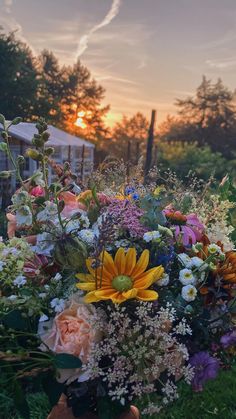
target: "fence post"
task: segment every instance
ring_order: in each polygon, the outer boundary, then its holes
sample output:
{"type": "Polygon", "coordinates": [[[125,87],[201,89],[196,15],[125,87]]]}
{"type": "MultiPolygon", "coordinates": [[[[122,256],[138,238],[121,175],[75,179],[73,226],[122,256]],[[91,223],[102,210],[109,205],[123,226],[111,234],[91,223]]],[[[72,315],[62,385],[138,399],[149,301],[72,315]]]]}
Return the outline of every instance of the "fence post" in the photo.
{"type": "Polygon", "coordinates": [[[156,114],[156,110],[152,110],[150,126],[149,128],[148,135],[146,154],[146,159],[144,171],[144,183],[148,182],[147,181],[148,174],[152,164],[152,152],[154,137],[154,129],[156,114]]]}
{"type": "Polygon", "coordinates": [[[83,145],[82,148],[81,163],[81,179],[83,182],[84,176],[84,166],[85,150],[85,145],[83,145]]]}

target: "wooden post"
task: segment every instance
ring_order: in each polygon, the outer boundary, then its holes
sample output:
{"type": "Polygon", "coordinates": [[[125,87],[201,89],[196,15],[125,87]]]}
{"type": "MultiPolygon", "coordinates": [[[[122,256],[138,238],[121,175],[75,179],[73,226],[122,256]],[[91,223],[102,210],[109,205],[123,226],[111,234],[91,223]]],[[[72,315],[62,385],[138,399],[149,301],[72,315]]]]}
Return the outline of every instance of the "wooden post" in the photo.
{"type": "Polygon", "coordinates": [[[81,163],[81,179],[83,182],[84,174],[84,166],[85,150],[85,145],[83,145],[82,148],[81,163]]]}
{"type": "Polygon", "coordinates": [[[148,174],[150,170],[152,162],[152,152],[154,137],[154,129],[156,113],[156,110],[152,110],[150,126],[149,128],[148,135],[146,154],[146,159],[144,171],[144,181],[146,184],[147,180],[148,174]]]}

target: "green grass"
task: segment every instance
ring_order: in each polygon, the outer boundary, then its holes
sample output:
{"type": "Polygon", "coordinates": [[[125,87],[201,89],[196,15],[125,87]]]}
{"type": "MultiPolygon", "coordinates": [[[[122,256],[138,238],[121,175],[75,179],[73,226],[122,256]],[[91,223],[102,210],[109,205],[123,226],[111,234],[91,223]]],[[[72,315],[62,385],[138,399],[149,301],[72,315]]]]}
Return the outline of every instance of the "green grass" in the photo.
{"type": "Polygon", "coordinates": [[[204,392],[200,393],[193,393],[189,387],[185,386],[181,386],[180,397],[172,406],[170,406],[164,411],[161,414],[157,415],[155,419],[206,419],[210,418],[227,419],[232,419],[236,418],[236,366],[230,371],[223,371],[216,380],[209,382],[205,387],[204,392]]]}
{"type": "MultiPolygon", "coordinates": [[[[236,366],[234,366],[231,371],[225,371],[221,372],[216,380],[212,381],[207,384],[203,393],[193,393],[189,387],[185,385],[181,385],[180,392],[180,398],[163,412],[152,418],[155,419],[208,419],[212,418],[225,419],[236,419],[236,366]]],[[[46,397],[41,393],[36,393],[28,396],[31,413],[31,419],[46,419],[49,411],[49,405],[46,397]]],[[[10,419],[22,419],[17,415],[4,416],[10,419]]]]}

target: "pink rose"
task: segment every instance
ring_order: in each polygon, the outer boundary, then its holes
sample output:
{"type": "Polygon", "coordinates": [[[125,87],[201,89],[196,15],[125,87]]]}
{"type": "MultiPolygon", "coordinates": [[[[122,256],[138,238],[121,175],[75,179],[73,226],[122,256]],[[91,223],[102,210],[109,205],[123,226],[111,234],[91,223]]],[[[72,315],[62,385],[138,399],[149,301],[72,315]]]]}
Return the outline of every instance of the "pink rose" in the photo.
{"type": "MultiPolygon", "coordinates": [[[[52,351],[58,353],[67,353],[79,357],[82,363],[87,363],[92,343],[99,341],[101,337],[101,333],[94,329],[92,319],[96,310],[94,306],[81,303],[77,303],[73,302],[71,306],[56,316],[51,326],[45,333],[45,330],[39,330],[39,334],[44,345],[41,345],[41,349],[45,351],[45,346],[49,348],[52,351]]],[[[79,369],[66,369],[64,370],[60,370],[60,377],[58,381],[62,382],[67,381],[67,383],[71,382],[77,378],[81,381],[87,380],[89,377],[79,369]]],[[[50,322],[46,322],[39,326],[49,326],[50,322]]]]}

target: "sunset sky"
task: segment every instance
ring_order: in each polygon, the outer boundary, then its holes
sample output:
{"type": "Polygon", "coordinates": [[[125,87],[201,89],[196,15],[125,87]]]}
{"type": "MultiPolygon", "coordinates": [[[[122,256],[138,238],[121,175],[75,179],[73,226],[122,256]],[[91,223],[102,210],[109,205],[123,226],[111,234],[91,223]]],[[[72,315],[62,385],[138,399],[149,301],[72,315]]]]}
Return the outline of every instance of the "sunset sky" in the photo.
{"type": "Polygon", "coordinates": [[[176,109],[174,105],[175,98],[182,98],[193,93],[195,89],[200,83],[202,74],[206,74],[210,78],[215,79],[220,76],[228,87],[232,89],[236,88],[236,0],[63,0],[0,0],[0,25],[7,30],[17,29],[20,37],[27,42],[36,53],[45,48],[50,49],[56,54],[61,63],[72,64],[78,57],[90,69],[93,75],[106,89],[106,102],[112,106],[109,117],[110,124],[125,114],[132,116],[137,110],[149,115],[152,108],[157,109],[158,122],[162,121],[168,113],[173,114],[176,109]]]}

